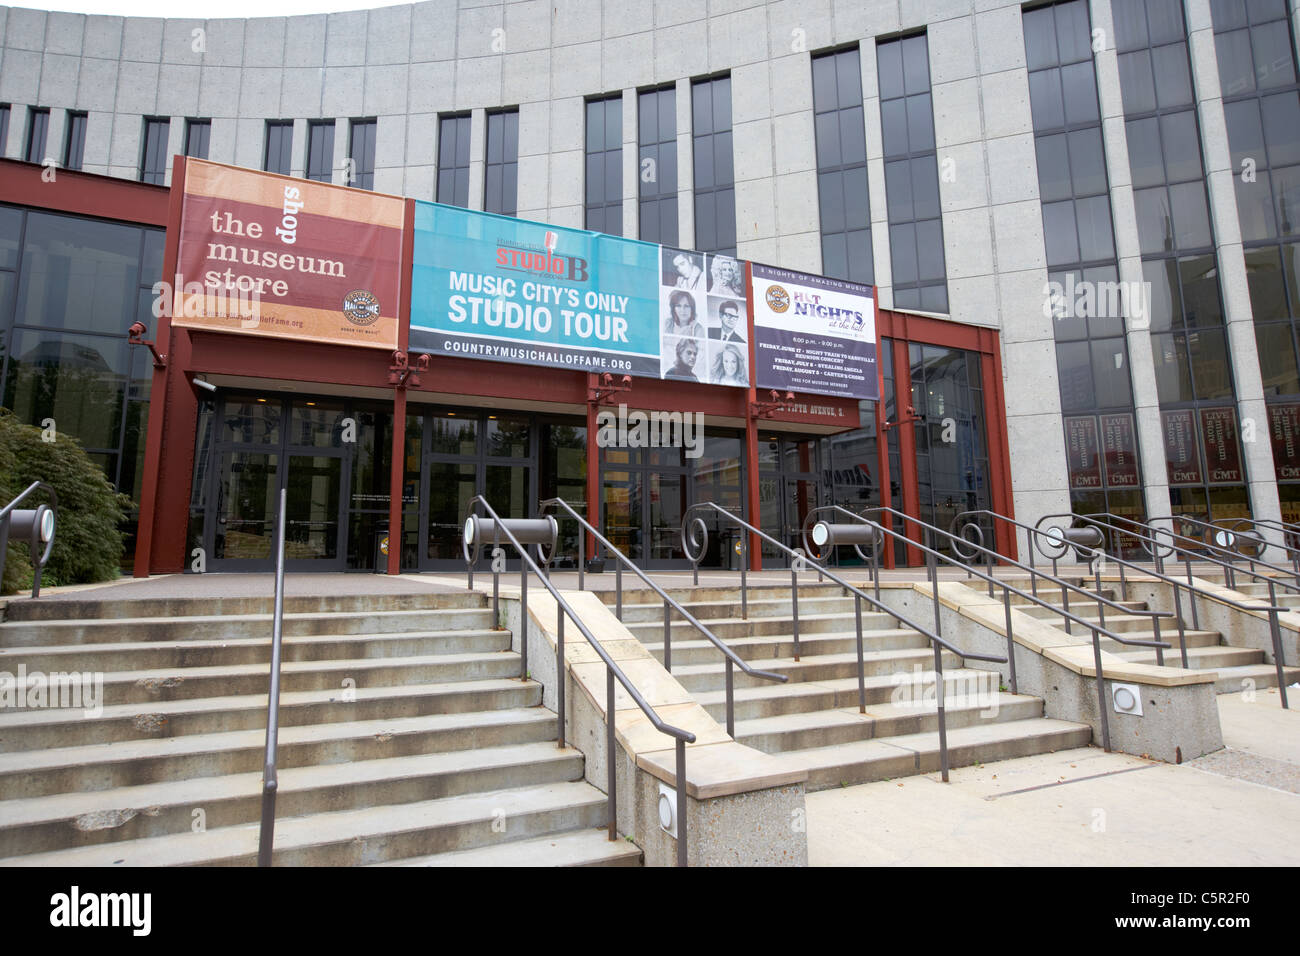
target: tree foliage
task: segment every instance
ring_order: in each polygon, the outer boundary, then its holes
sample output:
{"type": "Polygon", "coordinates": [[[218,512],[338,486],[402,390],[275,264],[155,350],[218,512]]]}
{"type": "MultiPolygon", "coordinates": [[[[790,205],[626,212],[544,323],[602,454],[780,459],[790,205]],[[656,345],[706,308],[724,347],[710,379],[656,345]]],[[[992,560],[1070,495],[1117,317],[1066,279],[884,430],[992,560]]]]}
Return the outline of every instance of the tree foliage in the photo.
{"type": "MultiPolygon", "coordinates": [[[[42,574],[42,585],[62,585],[110,580],[118,576],[125,542],[120,527],[131,504],[129,496],[118,494],[103,472],[71,436],[56,433],[52,442],[45,440],[41,428],[24,425],[10,411],[0,408],[0,508],[36,480],[43,481],[56,489],[58,510],[55,543],[51,557],[42,574]]],[[[11,594],[31,584],[32,570],[27,544],[11,538],[0,591],[11,594]]],[[[38,490],[19,507],[47,502],[47,496],[38,490]]]]}

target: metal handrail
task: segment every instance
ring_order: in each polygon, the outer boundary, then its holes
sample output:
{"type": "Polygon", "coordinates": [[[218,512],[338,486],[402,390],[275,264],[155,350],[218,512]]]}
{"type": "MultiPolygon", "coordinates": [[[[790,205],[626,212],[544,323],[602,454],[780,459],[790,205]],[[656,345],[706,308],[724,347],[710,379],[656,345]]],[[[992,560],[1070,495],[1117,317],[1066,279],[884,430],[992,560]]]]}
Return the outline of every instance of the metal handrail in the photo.
{"type": "MultiPolygon", "coordinates": [[[[1195,519],[1185,519],[1181,516],[1163,516],[1144,522],[1122,515],[1104,512],[1089,514],[1077,514],[1069,513],[1044,516],[1039,523],[1050,519],[1073,518],[1087,521],[1101,528],[1106,528],[1118,534],[1127,534],[1139,540],[1147,553],[1152,555],[1158,569],[1163,570],[1164,558],[1171,557],[1186,564],[1189,581],[1191,577],[1190,563],[1193,559],[1216,565],[1223,569],[1229,587],[1235,588],[1235,576],[1241,573],[1262,581],[1274,581],[1285,589],[1300,593],[1300,578],[1292,582],[1283,579],[1294,576],[1293,570],[1254,558],[1247,558],[1250,569],[1239,568],[1230,560],[1225,560],[1210,553],[1200,553],[1176,543],[1181,536],[1172,528],[1166,529],[1153,526],[1155,521],[1185,520],[1189,523],[1206,524],[1195,519]],[[1256,565],[1278,573],[1276,577],[1255,570],[1256,565]],[[1166,533],[1170,539],[1168,543],[1161,543],[1160,536],[1166,533]],[[1126,528],[1113,524],[1118,521],[1130,526],[1126,528]],[[1163,547],[1168,553],[1160,553],[1163,547]]],[[[1221,554],[1226,552],[1219,547],[1200,542],[1210,551],[1221,554]]]]}
{"type": "MultiPolygon", "coordinates": [[[[525,589],[529,567],[557,602],[557,632],[556,675],[558,707],[558,744],[565,747],[565,722],[564,687],[566,676],[564,665],[564,617],[569,617],[606,665],[607,716],[606,763],[607,768],[608,836],[610,841],[617,840],[616,825],[617,797],[615,750],[615,684],[617,680],[655,728],[675,740],[675,782],[679,836],[677,842],[677,866],[687,866],[687,820],[685,758],[685,745],[696,741],[694,733],[665,723],[645,700],[533,559],[505,522],[501,520],[482,494],[471,497],[467,505],[472,518],[476,506],[481,506],[494,523],[496,532],[505,536],[515,548],[521,558],[521,575],[525,589]]],[[[528,641],[526,605],[521,601],[520,643],[525,649],[528,641]]],[[[494,618],[499,619],[498,589],[494,583],[494,618]]],[[[494,582],[500,576],[494,562],[494,582]]],[[[470,587],[472,587],[472,563],[469,570],[470,587]]]]}
{"type": "Polygon", "coordinates": [[[261,822],[259,836],[258,867],[272,866],[276,800],[278,788],[277,763],[278,733],[278,713],[280,692],[284,589],[285,540],[287,489],[281,489],[276,544],[276,561],[272,645],[263,784],[261,822]]]}
{"type": "MultiPolygon", "coordinates": [[[[1280,548],[1290,556],[1297,575],[1300,575],[1300,525],[1279,520],[1248,517],[1219,519],[1231,523],[1227,530],[1236,531],[1246,525],[1252,532],[1260,528],[1281,533],[1283,543],[1280,548]],[[1286,542],[1297,542],[1290,545],[1286,542]]],[[[1276,541],[1263,540],[1266,546],[1279,547],[1276,541]]],[[[1265,549],[1261,548],[1260,555],[1265,554],[1265,549]]]]}
{"type": "Polygon", "coordinates": [[[42,570],[49,561],[57,532],[57,494],[54,488],[48,484],[39,480],[35,481],[0,510],[0,575],[7,561],[7,552],[9,537],[9,516],[16,506],[37,489],[44,489],[49,495],[49,508],[54,513],[56,530],[38,559],[37,555],[40,551],[39,530],[34,525],[29,555],[33,565],[34,572],[32,594],[32,599],[39,598],[42,570]]]}
{"type": "MultiPolygon", "coordinates": [[[[1140,573],[1154,576],[1173,587],[1176,619],[1179,626],[1182,666],[1189,669],[1181,607],[1180,588],[1187,588],[1194,630],[1200,628],[1195,598],[1199,596],[1244,611],[1263,611],[1268,613],[1278,678],[1281,702],[1284,709],[1289,709],[1283,670],[1285,663],[1281,641],[1278,614],[1292,610],[1276,604],[1276,579],[1261,575],[1269,586],[1269,604],[1260,606],[1252,606],[1207,590],[1195,584],[1190,554],[1184,553],[1187,582],[1181,582],[1164,572],[1164,556],[1159,553],[1161,546],[1155,538],[1156,530],[1127,517],[1104,513],[1085,515],[1064,513],[1044,516],[1037,523],[1058,519],[1080,520],[1099,529],[1132,536],[1144,542],[1144,549],[1148,543],[1154,544],[1156,569],[1146,568],[1113,555],[1108,556],[1120,566],[1122,593],[1126,593],[1125,567],[1132,567],[1140,573]],[[1151,533],[1151,538],[1101,519],[1101,515],[1137,526],[1151,533]]],[[[1235,587],[1234,572],[1247,573],[1227,563],[1208,556],[1197,556],[1201,560],[1226,568],[1229,589],[1235,587]]],[[[1038,537],[1044,537],[1061,547],[1059,539],[1044,532],[1036,526],[1031,530],[1036,537],[1030,539],[1031,554],[1038,537]]],[[[1004,521],[1020,525],[1012,519],[989,512],[1004,521]]],[[[1176,556],[1180,549],[1168,544],[1176,556]]],[[[1043,553],[1055,561],[1056,557],[1043,553]]]]}
{"type": "Polygon", "coordinates": [[[616,616],[622,621],[622,567],[625,563],[641,580],[658,594],[664,600],[664,666],[671,674],[671,640],[670,607],[678,612],[726,657],[726,725],[728,735],[734,739],[734,665],[738,665],[745,673],[758,678],[780,682],[788,682],[789,676],[753,668],[698,620],[679,602],[670,596],[632,561],[575,511],[569,503],[557,497],[539,502],[539,513],[544,514],[549,507],[556,506],[567,512],[580,526],[578,546],[579,590],[583,589],[584,581],[581,569],[586,547],[586,536],[588,532],[619,560],[615,567],[616,575],[617,605],[616,616]]]}
{"type": "MultiPolygon", "coordinates": [[[[1261,559],[1269,546],[1287,553],[1297,550],[1285,545],[1255,537],[1245,538],[1242,543],[1259,546],[1258,556],[1248,555],[1237,547],[1235,538],[1243,537],[1241,532],[1182,514],[1161,516],[1149,519],[1143,524],[1154,529],[1155,522],[1169,521],[1171,525],[1171,532],[1176,538],[1180,537],[1208,549],[1211,553],[1225,555],[1230,562],[1235,557],[1243,558],[1252,564],[1258,563],[1268,565],[1261,559]],[[1203,538],[1200,542],[1186,534],[1179,534],[1177,530],[1178,523],[1203,529],[1207,532],[1230,533],[1234,534],[1234,541],[1230,546],[1203,538]]],[[[1243,519],[1221,519],[1239,521],[1243,519]]]]}
{"type": "MultiPolygon", "coordinates": [[[[942,780],[948,783],[949,773],[944,683],[941,646],[964,660],[978,660],[995,663],[1007,663],[1005,658],[959,650],[942,637],[937,593],[935,604],[935,632],[920,626],[901,613],[888,607],[836,573],[812,563],[811,567],[854,594],[857,643],[857,659],[860,713],[865,713],[865,674],[861,602],[865,600],[872,607],[891,616],[901,625],[926,637],[933,646],[935,660],[937,715],[939,731],[942,780]]],[[[682,521],[682,549],[695,567],[694,581],[698,584],[699,564],[707,550],[708,526],[700,516],[691,521],[691,514],[697,510],[710,509],[771,544],[795,559],[792,563],[792,611],[795,660],[799,659],[797,575],[802,565],[809,563],[807,556],[785,545],[713,502],[699,502],[685,510],[682,521]]],[[[742,535],[741,541],[742,603],[745,603],[746,580],[745,573],[748,561],[748,540],[742,535]]]]}
{"type": "MultiPolygon", "coordinates": [[[[992,574],[992,561],[996,553],[964,538],[886,506],[878,506],[857,517],[885,533],[925,552],[936,604],[938,600],[937,559],[941,558],[987,581],[989,594],[992,598],[994,583],[1003,588],[1003,599],[1013,693],[1019,693],[1015,681],[1010,595],[1012,591],[1036,605],[1048,608],[1064,619],[1067,633],[1071,633],[1071,622],[1078,623],[1091,631],[1103,747],[1109,753],[1111,748],[1100,644],[1101,635],[1124,645],[1156,648],[1158,662],[1163,662],[1163,650],[1170,646],[1160,639],[1159,612],[1135,612],[1110,599],[1089,593],[1084,588],[1011,559],[1003,559],[1011,566],[1030,571],[1031,582],[1040,576],[1061,587],[1064,607],[1058,608],[1038,596],[1035,588],[1028,594],[992,574]],[[986,571],[982,572],[959,560],[925,544],[918,544],[911,538],[865,516],[872,512],[885,512],[914,523],[926,531],[932,544],[936,533],[952,540],[955,553],[962,556],[958,541],[986,555],[986,571]],[[1117,610],[1151,617],[1155,636],[1153,641],[1128,638],[1106,628],[1104,607],[1108,605],[1117,610]],[[1095,623],[1081,618],[1069,611],[1068,591],[1076,591],[1098,601],[1099,621],[1095,623]]],[[[873,574],[878,578],[879,571],[876,562],[877,547],[873,546],[873,574]]],[[[851,516],[856,514],[845,509],[838,509],[851,516]]],[[[1099,572],[1097,583],[1100,591],[1099,572]]]]}

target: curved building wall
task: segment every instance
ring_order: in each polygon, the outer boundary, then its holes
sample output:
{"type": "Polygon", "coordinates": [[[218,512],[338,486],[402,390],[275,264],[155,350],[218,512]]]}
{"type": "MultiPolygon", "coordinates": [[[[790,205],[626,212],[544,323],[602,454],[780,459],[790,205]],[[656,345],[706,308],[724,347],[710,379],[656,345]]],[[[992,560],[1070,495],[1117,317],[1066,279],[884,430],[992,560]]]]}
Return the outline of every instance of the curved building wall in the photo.
{"type": "MultiPolygon", "coordinates": [[[[895,306],[890,230],[899,219],[897,191],[886,175],[889,127],[882,127],[882,103],[902,102],[902,91],[880,90],[879,42],[924,34],[929,86],[905,100],[928,103],[933,125],[929,151],[938,173],[938,220],[948,318],[1000,330],[1015,506],[1023,517],[1070,508],[1055,328],[1044,302],[1048,263],[1022,4],[990,0],[784,0],[680,0],[652,3],[579,0],[478,3],[435,0],[367,11],[247,20],[121,18],[0,8],[0,103],[11,105],[3,156],[23,159],[35,110],[48,110],[45,152],[60,161],[73,111],[85,114],[81,169],[131,179],[141,179],[148,118],[168,120],[166,155],[183,152],[187,117],[211,120],[208,159],[263,169],[270,121],[292,122],[289,173],[307,174],[310,121],[334,120],[332,180],[344,183],[351,120],[375,119],[373,189],[424,199],[436,198],[439,119],[453,113],[469,115],[468,206],[484,206],[488,115],[499,108],[518,108],[517,215],[562,225],[584,227],[586,105],[593,98],[621,97],[623,234],[638,236],[638,92],[676,87],[677,245],[695,246],[692,80],[730,76],[736,251],[741,257],[811,272],[823,272],[823,229],[813,57],[826,51],[857,48],[870,223],[870,267],[883,309],[895,306]]],[[[1173,1],[1186,21],[1236,385],[1235,405],[1242,419],[1264,410],[1222,109],[1210,0],[1173,1]]],[[[1090,32],[1118,272],[1128,278],[1140,260],[1110,0],[1075,1],[1090,32]]],[[[1150,334],[1138,323],[1127,323],[1126,342],[1147,513],[1167,512],[1169,504],[1150,334]]],[[[1258,516],[1276,516],[1279,504],[1267,440],[1244,446],[1252,507],[1258,516]]],[[[1295,28],[1295,0],[1286,9],[1295,28]]]]}

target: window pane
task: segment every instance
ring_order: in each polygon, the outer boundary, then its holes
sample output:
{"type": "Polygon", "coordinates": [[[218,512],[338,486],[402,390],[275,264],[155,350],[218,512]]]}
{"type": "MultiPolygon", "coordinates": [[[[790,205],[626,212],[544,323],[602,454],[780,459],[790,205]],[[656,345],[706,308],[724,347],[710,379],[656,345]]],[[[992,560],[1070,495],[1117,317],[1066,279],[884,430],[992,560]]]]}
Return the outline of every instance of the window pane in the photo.
{"type": "Polygon", "coordinates": [[[1202,178],[1202,166],[1194,110],[1186,111],[1160,117],[1160,127],[1169,182],[1202,178]]]}
{"type": "Polygon", "coordinates": [[[1058,377],[1063,411],[1067,412],[1095,408],[1094,394],[1089,346],[1087,342],[1071,342],[1057,344],[1058,377]]]}
{"type": "Polygon", "coordinates": [[[1157,98],[1160,108],[1165,109],[1189,104],[1193,101],[1191,80],[1186,47],[1180,43],[1155,48],[1152,52],[1152,66],[1156,81],[1157,98]]]}
{"type": "Polygon", "coordinates": [[[1250,30],[1258,85],[1261,90],[1293,85],[1296,80],[1294,60],[1291,45],[1292,39],[1286,21],[1255,27],[1250,30]]]}
{"type": "MultiPolygon", "coordinates": [[[[1282,274],[1279,250],[1275,248],[1246,250],[1245,257],[1252,312],[1255,323],[1290,318],[1290,313],[1288,309],[1282,274]]],[[[1261,350],[1261,362],[1264,355],[1261,350]]]]}
{"type": "Polygon", "coordinates": [[[822,230],[827,233],[842,232],[845,228],[845,202],[843,186],[843,173],[833,172],[819,175],[819,200],[822,230]]]}
{"type": "Polygon", "coordinates": [[[1066,201],[1055,203],[1044,203],[1042,207],[1043,212],[1047,259],[1049,266],[1079,262],[1079,252],[1073,202],[1066,201]]]}
{"type": "Polygon", "coordinates": [[[59,432],[75,436],[87,449],[116,449],[119,444],[119,431],[127,378],[127,362],[125,339],[102,336],[61,334],[55,331],[14,330],[11,350],[7,362],[5,403],[24,424],[38,425],[46,418],[55,418],[59,432]]]}
{"type": "Polygon", "coordinates": [[[914,215],[912,200],[911,165],[907,159],[885,164],[888,217],[891,222],[909,221],[918,218],[914,215]]]}
{"type": "Polygon", "coordinates": [[[1184,250],[1211,246],[1211,237],[1207,201],[1203,182],[1198,181],[1170,186],[1170,202],[1174,212],[1175,238],[1178,247],[1184,250]]]}
{"type": "Polygon", "coordinates": [[[1289,395],[1300,393],[1300,377],[1297,373],[1297,364],[1295,348],[1292,338],[1292,327],[1290,322],[1256,325],[1256,340],[1263,388],[1266,395],[1289,395]]]}
{"type": "Polygon", "coordinates": [[[1263,128],[1268,148],[1268,161],[1271,166],[1288,165],[1300,162],[1300,93],[1289,92],[1283,94],[1265,97],[1259,101],[1263,118],[1263,128]]]}
{"type": "Polygon", "coordinates": [[[1263,133],[1258,102],[1254,99],[1225,104],[1225,117],[1230,147],[1232,152],[1232,164],[1239,180],[1243,162],[1248,159],[1252,159],[1256,165],[1263,165],[1265,154],[1263,133]]]}
{"type": "Polygon", "coordinates": [[[1092,342],[1092,358],[1093,378],[1099,407],[1127,406],[1132,404],[1130,381],[1123,338],[1112,338],[1092,342]]]}
{"type": "Polygon", "coordinates": [[[1107,179],[1099,127],[1071,132],[1069,136],[1070,164],[1075,195],[1101,194],[1107,192],[1107,179]]]}
{"type": "Polygon", "coordinates": [[[1159,124],[1157,118],[1152,117],[1127,123],[1126,128],[1129,158],[1134,189],[1161,184],[1165,181],[1165,174],[1159,132],[1159,124]]]}
{"type": "Polygon", "coordinates": [[[1159,401],[1163,405],[1194,400],[1189,368],[1187,363],[1185,338],[1181,333],[1152,335],[1152,346],[1159,401]]]}
{"type": "Polygon", "coordinates": [[[909,147],[912,153],[935,149],[933,127],[931,100],[929,94],[909,96],[906,101],[907,107],[909,147]]]}
{"type": "Polygon", "coordinates": [[[898,225],[891,225],[890,230],[893,279],[896,284],[904,284],[915,283],[918,279],[916,245],[916,228],[911,222],[898,225]]]}
{"type": "Polygon", "coordinates": [[[1279,233],[1284,236],[1295,235],[1300,229],[1297,219],[1300,215],[1300,166],[1293,166],[1288,168],[1275,170],[1272,174],[1273,193],[1277,206],[1279,233]]]}
{"type": "Polygon", "coordinates": [[[1024,12],[1023,23],[1028,68],[1032,70],[1040,67],[1054,65],[1059,62],[1058,58],[1053,10],[1050,6],[1024,12]]]}
{"type": "Polygon", "coordinates": [[[51,329],[61,328],[122,334],[134,317],[142,232],[136,227],[93,220],[30,212],[27,217],[27,229],[15,322],[51,329]]]}
{"type": "Polygon", "coordinates": [[[1223,322],[1222,308],[1219,300],[1217,264],[1213,255],[1178,260],[1182,286],[1184,316],[1188,326],[1221,326],[1223,322]]]}
{"type": "Polygon", "coordinates": [[[1188,334],[1188,342],[1197,396],[1202,399],[1231,398],[1233,393],[1224,329],[1203,329],[1188,334]]]}
{"type": "Polygon", "coordinates": [[[1219,67],[1221,91],[1224,96],[1231,96],[1255,90],[1255,79],[1249,31],[1240,30],[1229,33],[1221,33],[1215,36],[1215,43],[1219,67]]]}
{"type": "Polygon", "coordinates": [[[1114,247],[1111,227],[1109,196],[1103,196],[1077,200],[1075,204],[1078,221],[1080,254],[1081,261],[1090,261],[1115,258],[1114,247]]]}
{"type": "Polygon", "coordinates": [[[1268,175],[1261,170],[1254,182],[1244,182],[1239,174],[1234,176],[1234,185],[1243,240],[1249,241],[1276,237],[1277,233],[1273,213],[1272,195],[1268,175]]]}
{"type": "Polygon", "coordinates": [[[1143,262],[1144,281],[1150,291],[1150,302],[1151,332],[1169,331],[1176,324],[1181,329],[1182,313],[1179,281],[1176,262],[1170,259],[1143,262]]]}
{"type": "Polygon", "coordinates": [[[1126,114],[1144,113],[1156,109],[1155,89],[1152,74],[1150,53],[1146,48],[1131,53],[1121,54],[1118,58],[1123,109],[1126,114]]]}
{"type": "Polygon", "coordinates": [[[1094,67],[1091,59],[1084,62],[1063,67],[1061,71],[1061,82],[1064,93],[1065,118],[1068,123],[1075,124],[1095,121],[1099,119],[1094,67]]]}
{"type": "Polygon", "coordinates": [[[1059,71],[1053,70],[1046,70],[1029,75],[1032,120],[1035,130],[1048,130],[1062,127],[1065,122],[1065,114],[1062,100],[1059,71]]]}

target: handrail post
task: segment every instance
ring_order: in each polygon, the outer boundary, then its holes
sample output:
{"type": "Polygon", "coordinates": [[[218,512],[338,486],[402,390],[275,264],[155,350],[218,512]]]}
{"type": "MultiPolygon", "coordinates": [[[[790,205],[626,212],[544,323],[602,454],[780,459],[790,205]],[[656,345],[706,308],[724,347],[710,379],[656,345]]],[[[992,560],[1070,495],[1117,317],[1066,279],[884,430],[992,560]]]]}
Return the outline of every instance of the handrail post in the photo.
{"type": "Polygon", "coordinates": [[[735,736],[734,719],[734,666],[731,657],[725,657],[725,669],[726,681],[725,686],[726,708],[726,725],[728,735],[734,740],[735,736]]]}
{"type": "Polygon", "coordinates": [[[670,609],[669,603],[666,598],[663,604],[664,614],[663,627],[664,649],[664,666],[665,670],[671,673],[671,632],[670,609]]]}
{"type": "MultiPolygon", "coordinates": [[[[1178,628],[1182,668],[1189,669],[1185,635],[1185,623],[1182,616],[1180,592],[1181,588],[1176,579],[1169,578],[1174,594],[1175,614],[1178,628]]],[[[1193,596],[1189,591],[1189,600],[1194,600],[1193,596]]]]}
{"type": "Polygon", "coordinates": [[[1095,566],[1094,571],[1094,582],[1098,599],[1097,603],[1099,616],[1099,622],[1101,627],[1105,628],[1104,605],[1101,594],[1102,585],[1101,582],[1100,559],[1095,566]]]}
{"type": "Polygon", "coordinates": [[[1018,683],[1014,651],[1014,645],[1010,596],[1010,588],[1003,585],[1005,622],[1008,656],[1010,689],[1013,694],[1018,694],[1018,683]]]}
{"type": "Polygon", "coordinates": [[[987,581],[988,594],[989,598],[994,596],[994,587],[992,579],[994,566],[993,557],[993,553],[991,549],[985,550],[985,558],[986,572],[989,576],[990,580],[987,581]]]}
{"type": "MultiPolygon", "coordinates": [[[[949,782],[949,760],[946,729],[946,709],[945,705],[946,691],[942,659],[942,647],[936,642],[932,642],[934,651],[936,682],[936,695],[942,781],[949,782]]],[[[935,597],[936,609],[938,605],[937,592],[935,597]]]]}
{"type": "Polygon", "coordinates": [[[528,580],[527,565],[525,561],[521,560],[520,565],[521,580],[520,585],[520,627],[521,680],[529,680],[528,659],[528,580]]]}
{"type": "Polygon", "coordinates": [[[866,709],[865,678],[864,663],[864,645],[862,619],[861,596],[855,591],[854,595],[856,634],[856,646],[858,670],[858,682],[859,712],[865,715],[866,709]]]}
{"type": "Polygon", "coordinates": [[[791,589],[793,632],[793,639],[794,661],[800,661],[800,654],[799,614],[798,603],[798,585],[796,564],[792,560],[791,571],[791,589]]]}
{"type": "Polygon", "coordinates": [[[1279,619],[1276,600],[1276,586],[1272,578],[1268,580],[1270,610],[1269,615],[1270,625],[1281,704],[1284,709],[1289,709],[1289,705],[1284,670],[1285,663],[1280,635],[1279,619]]]}
{"type": "Polygon", "coordinates": [[[747,607],[747,572],[749,544],[748,539],[748,534],[742,532],[740,537],[741,545],[740,559],[742,619],[748,620],[747,607]]]}
{"type": "MultiPolygon", "coordinates": [[[[872,577],[874,589],[874,594],[877,601],[880,601],[880,579],[879,556],[879,549],[876,545],[875,538],[875,533],[873,530],[873,537],[871,555],[872,577]]],[[[884,537],[882,533],[881,538],[881,545],[883,548],[884,542],[884,537]]]]}
{"type": "Polygon", "coordinates": [[[279,514],[276,536],[276,561],[272,640],[265,753],[261,825],[259,838],[258,867],[268,867],[272,865],[276,800],[278,788],[277,761],[278,739],[278,710],[280,694],[280,675],[282,648],[285,548],[285,527],[287,507],[287,489],[281,488],[279,514]]]}
{"type": "Polygon", "coordinates": [[[1118,564],[1121,588],[1120,593],[1120,601],[1128,601],[1128,595],[1125,566],[1122,562],[1118,564]]]}
{"type": "Polygon", "coordinates": [[[686,758],[685,741],[679,738],[676,741],[676,768],[677,814],[678,827],[677,850],[677,865],[683,867],[688,866],[687,821],[687,799],[686,788],[687,784],[685,766],[686,758]]]}
{"type": "Polygon", "coordinates": [[[586,542],[586,528],[579,522],[578,533],[577,568],[578,568],[578,587],[579,591],[584,590],[585,586],[586,542]]]}
{"type": "Polygon", "coordinates": [[[608,841],[617,841],[617,794],[615,752],[616,725],[615,694],[615,680],[613,670],[607,667],[607,711],[606,752],[608,799],[608,841]]]}
{"type": "Polygon", "coordinates": [[[1188,582],[1188,588],[1189,602],[1192,618],[1193,629],[1199,630],[1199,616],[1196,604],[1190,555],[1185,553],[1185,564],[1188,582]]]}
{"type": "MultiPolygon", "coordinates": [[[[926,561],[928,574],[932,590],[932,597],[934,605],[935,627],[935,634],[942,638],[940,606],[940,599],[937,572],[937,562],[930,543],[926,543],[926,561]]],[[[933,540],[927,529],[923,534],[923,539],[928,542],[933,540]]]]}
{"type": "Polygon", "coordinates": [[[1099,714],[1101,725],[1105,752],[1110,753],[1111,747],[1104,681],[1101,659],[1100,641],[1098,629],[1092,628],[1092,639],[1094,654],[1095,673],[1098,689],[1099,714]]]}
{"type": "Polygon", "coordinates": [[[500,528],[500,521],[494,521],[494,535],[493,548],[491,556],[491,562],[493,577],[493,629],[500,629],[499,598],[499,585],[500,571],[498,570],[497,553],[500,552],[504,553],[499,544],[500,528]]]}
{"type": "Polygon", "coordinates": [[[567,677],[565,670],[564,637],[564,609],[557,601],[556,685],[557,689],[557,696],[558,744],[561,749],[565,746],[565,688],[567,677]]]}
{"type": "Polygon", "coordinates": [[[1160,619],[1158,615],[1151,618],[1153,629],[1154,640],[1157,644],[1156,648],[1157,666],[1164,666],[1164,660],[1163,647],[1159,646],[1162,642],[1160,619]]]}
{"type": "Polygon", "coordinates": [[[619,621],[622,621],[623,598],[622,587],[622,564],[621,560],[615,560],[615,567],[616,591],[616,616],[619,621]]]}

